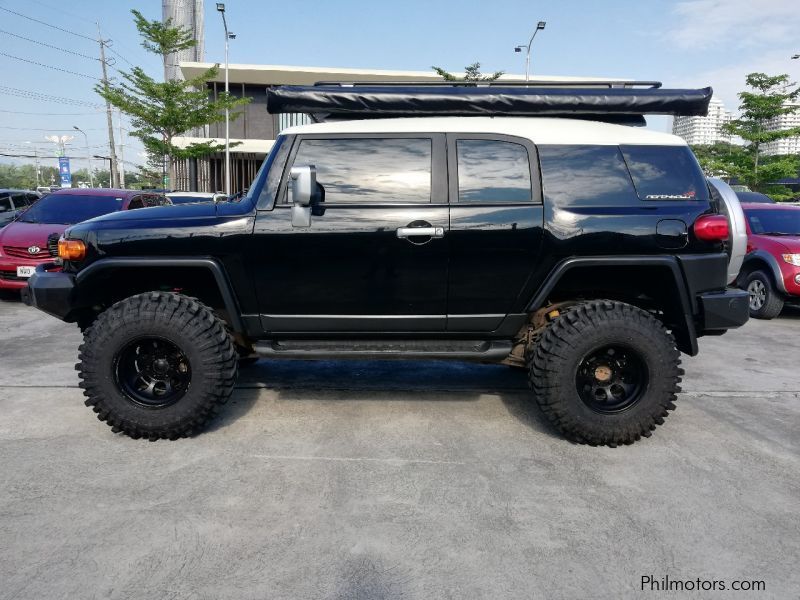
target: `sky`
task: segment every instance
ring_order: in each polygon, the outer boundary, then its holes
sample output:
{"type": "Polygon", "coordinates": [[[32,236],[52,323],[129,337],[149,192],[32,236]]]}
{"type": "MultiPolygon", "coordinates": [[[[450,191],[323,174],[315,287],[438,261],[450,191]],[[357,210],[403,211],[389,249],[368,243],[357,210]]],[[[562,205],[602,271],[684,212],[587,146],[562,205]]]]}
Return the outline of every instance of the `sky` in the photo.
{"type": "MultiPolygon", "coordinates": [[[[605,0],[548,0],[404,0],[400,1],[320,0],[287,3],[270,0],[226,0],[228,28],[237,35],[230,48],[230,63],[243,63],[414,70],[428,70],[434,64],[455,72],[478,60],[485,72],[524,73],[524,53],[514,53],[514,46],[527,42],[538,20],[548,23],[533,42],[530,71],[537,75],[604,76],[663,81],[665,87],[712,86],[730,111],[736,109],[747,72],[789,73],[793,80],[800,80],[800,60],[789,59],[800,51],[800,11],[797,0],[605,0]]],[[[161,1],[83,0],[0,0],[0,153],[25,153],[35,146],[42,153],[53,154],[54,146],[43,138],[47,135],[75,135],[68,148],[75,161],[73,169],[81,168],[86,153],[84,137],[71,128],[79,126],[87,133],[90,154],[107,152],[106,116],[92,87],[101,73],[98,55],[97,30],[113,41],[111,57],[116,61],[110,75],[139,64],[157,77],[161,72],[159,60],[142,49],[129,10],[135,7],[152,19],[161,18],[161,1]],[[23,99],[15,89],[37,97],[23,99]],[[54,29],[32,19],[59,27],[54,29]]],[[[213,2],[205,1],[205,59],[222,63],[224,39],[221,20],[213,2]]],[[[126,136],[125,160],[143,163],[141,142],[126,136]]],[[[654,117],[648,126],[664,131],[670,127],[669,117],[654,117]]]]}

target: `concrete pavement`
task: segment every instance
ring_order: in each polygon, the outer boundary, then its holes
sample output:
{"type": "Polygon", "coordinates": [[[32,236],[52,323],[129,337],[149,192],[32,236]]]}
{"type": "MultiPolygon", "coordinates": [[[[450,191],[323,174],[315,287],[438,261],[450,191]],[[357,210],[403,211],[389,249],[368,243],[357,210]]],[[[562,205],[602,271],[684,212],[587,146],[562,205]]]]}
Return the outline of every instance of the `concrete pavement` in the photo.
{"type": "Polygon", "coordinates": [[[755,322],[719,338],[703,338],[700,357],[684,360],[687,375],[678,408],[649,440],[618,449],[581,447],[562,440],[528,399],[523,373],[504,367],[455,363],[261,362],[244,372],[230,405],[206,433],[185,441],[149,443],[115,435],[84,406],[73,367],[80,337],[77,329],[10,300],[0,303],[0,598],[616,598],[639,597],[642,575],[657,579],[764,580],[766,592],[669,593],[678,598],[798,598],[800,582],[796,564],[800,551],[800,387],[796,368],[800,347],[800,311],[770,322],[755,322]]]}

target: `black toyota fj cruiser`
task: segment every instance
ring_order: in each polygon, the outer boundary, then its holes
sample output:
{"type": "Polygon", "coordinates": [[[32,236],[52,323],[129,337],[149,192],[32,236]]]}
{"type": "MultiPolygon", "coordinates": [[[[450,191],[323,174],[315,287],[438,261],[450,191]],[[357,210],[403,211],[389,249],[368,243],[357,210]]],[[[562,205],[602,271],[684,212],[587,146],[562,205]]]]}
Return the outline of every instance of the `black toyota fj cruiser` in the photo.
{"type": "Polygon", "coordinates": [[[179,205],[108,215],[70,227],[59,243],[60,263],[39,266],[23,296],[28,303],[84,329],[77,368],[87,403],[114,431],[148,439],[177,438],[198,432],[232,393],[239,361],[256,358],[377,358],[452,359],[502,363],[527,369],[533,398],[563,435],[577,442],[615,446],[647,437],[674,407],[682,375],[679,353],[697,354],[699,336],[720,334],[748,320],[748,293],[728,288],[732,258],[730,189],[720,183],[709,186],[688,146],[676,137],[628,125],[646,113],[703,114],[711,90],[673,90],[619,83],[606,86],[390,86],[329,85],[271,90],[269,112],[306,112],[328,121],[284,130],[244,198],[238,203],[179,205]]]}

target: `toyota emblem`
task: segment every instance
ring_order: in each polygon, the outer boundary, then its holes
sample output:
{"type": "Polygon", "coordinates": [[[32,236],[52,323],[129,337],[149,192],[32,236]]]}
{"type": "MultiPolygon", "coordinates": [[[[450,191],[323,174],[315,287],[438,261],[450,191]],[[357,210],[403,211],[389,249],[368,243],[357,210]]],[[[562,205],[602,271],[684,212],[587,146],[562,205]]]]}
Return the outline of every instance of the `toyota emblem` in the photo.
{"type": "Polygon", "coordinates": [[[35,245],[28,247],[27,252],[28,250],[29,254],[33,255],[37,254],[41,252],[41,248],[35,245]]]}

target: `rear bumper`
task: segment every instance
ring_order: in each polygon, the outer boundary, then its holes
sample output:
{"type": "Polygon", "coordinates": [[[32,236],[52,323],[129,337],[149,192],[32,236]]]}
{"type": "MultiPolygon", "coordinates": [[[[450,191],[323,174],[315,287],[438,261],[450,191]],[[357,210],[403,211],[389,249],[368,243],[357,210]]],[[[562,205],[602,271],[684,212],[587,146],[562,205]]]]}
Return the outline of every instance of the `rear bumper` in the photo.
{"type": "Polygon", "coordinates": [[[47,271],[58,266],[53,262],[38,265],[35,272],[29,279],[26,287],[22,289],[21,294],[24,303],[65,321],[70,321],[74,309],[75,277],[70,273],[47,271]]]}
{"type": "Polygon", "coordinates": [[[698,295],[697,299],[700,310],[700,335],[705,333],[712,334],[719,333],[725,330],[742,326],[749,320],[749,293],[743,290],[731,288],[721,292],[707,292],[698,295]]]}

